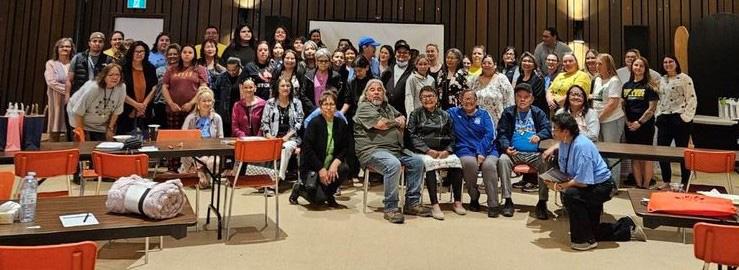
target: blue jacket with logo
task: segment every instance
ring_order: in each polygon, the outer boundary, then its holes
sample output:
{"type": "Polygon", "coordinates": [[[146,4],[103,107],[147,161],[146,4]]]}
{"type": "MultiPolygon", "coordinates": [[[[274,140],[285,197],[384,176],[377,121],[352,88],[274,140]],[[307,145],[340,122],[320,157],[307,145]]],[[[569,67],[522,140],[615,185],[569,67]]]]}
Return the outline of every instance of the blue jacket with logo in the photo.
{"type": "Polygon", "coordinates": [[[451,107],[448,111],[453,123],[453,127],[456,138],[456,143],[454,147],[454,152],[458,157],[483,155],[481,156],[499,156],[498,152],[493,143],[496,137],[495,132],[495,127],[489,113],[485,110],[478,107],[474,115],[470,116],[460,107],[451,107]]]}

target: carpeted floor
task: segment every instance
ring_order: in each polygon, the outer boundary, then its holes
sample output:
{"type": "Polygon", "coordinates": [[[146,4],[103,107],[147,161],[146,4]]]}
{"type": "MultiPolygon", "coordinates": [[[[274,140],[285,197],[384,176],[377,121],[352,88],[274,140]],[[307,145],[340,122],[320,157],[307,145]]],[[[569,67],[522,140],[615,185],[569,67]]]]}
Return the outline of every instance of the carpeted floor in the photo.
{"type": "MultiPolygon", "coordinates": [[[[438,221],[431,218],[406,217],[406,223],[401,225],[387,223],[382,216],[382,186],[373,184],[369,197],[370,212],[362,214],[362,185],[346,185],[338,200],[345,208],[310,207],[301,198],[301,205],[295,207],[287,202],[288,192],[280,193],[280,239],[274,240],[274,198],[269,198],[269,224],[264,228],[264,198],[250,189],[237,190],[234,202],[232,238],[228,241],[217,241],[213,225],[196,233],[193,227],[187,237],[180,240],[165,238],[164,249],[151,251],[148,264],[144,264],[143,251],[143,239],[129,239],[98,243],[100,250],[96,269],[568,269],[699,269],[703,263],[693,257],[693,245],[681,243],[683,237],[673,228],[646,229],[649,242],[602,242],[596,250],[576,253],[569,248],[568,219],[551,199],[549,205],[556,218],[544,221],[534,219],[532,212],[537,199],[536,193],[514,192],[513,197],[517,210],[513,217],[488,218],[484,212],[459,216],[450,211],[449,193],[445,192],[440,199],[444,204],[446,220],[438,221]]],[[[634,213],[624,190],[616,198],[606,203],[604,220],[612,220],[634,213]]],[[[42,190],[56,190],[64,188],[62,183],[50,181],[41,186],[42,190]]],[[[722,184],[722,176],[709,176],[707,182],[722,184]]],[[[202,228],[206,211],[205,202],[201,202],[200,208],[202,228]]],[[[188,198],[194,198],[194,189],[187,189],[188,198]]],[[[201,198],[209,198],[209,191],[202,191],[201,198]]],[[[0,170],[11,170],[13,167],[3,166],[0,170]]],[[[105,183],[103,189],[107,190],[111,183],[105,183]]],[[[94,191],[94,185],[88,185],[88,189],[94,191]]],[[[465,203],[469,200],[465,192],[465,203]]]]}

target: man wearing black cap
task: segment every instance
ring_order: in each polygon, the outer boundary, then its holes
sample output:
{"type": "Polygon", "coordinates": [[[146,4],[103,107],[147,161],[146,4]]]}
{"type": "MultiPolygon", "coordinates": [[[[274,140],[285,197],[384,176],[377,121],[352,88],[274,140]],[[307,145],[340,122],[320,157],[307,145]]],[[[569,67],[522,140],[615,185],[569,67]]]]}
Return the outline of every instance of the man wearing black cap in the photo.
{"type": "Polygon", "coordinates": [[[398,40],[395,44],[395,51],[396,63],[383,72],[381,79],[387,91],[388,100],[390,104],[404,115],[406,115],[404,102],[406,81],[412,72],[413,68],[410,65],[410,47],[405,40],[398,40]]]}
{"type": "MultiPolygon", "coordinates": [[[[532,105],[534,98],[530,84],[522,83],[516,85],[514,90],[515,98],[515,105],[509,107],[504,110],[498,123],[497,129],[499,150],[501,154],[498,163],[498,171],[501,182],[505,185],[502,189],[505,200],[504,206],[502,211],[504,216],[513,216],[513,205],[511,197],[511,185],[510,176],[515,165],[526,164],[536,168],[538,172],[545,172],[548,166],[541,156],[538,150],[539,141],[551,138],[551,130],[550,123],[545,113],[540,109],[532,105]]],[[[547,204],[548,196],[547,186],[539,178],[539,201],[536,207],[536,217],[543,220],[548,218],[547,204]]]]}

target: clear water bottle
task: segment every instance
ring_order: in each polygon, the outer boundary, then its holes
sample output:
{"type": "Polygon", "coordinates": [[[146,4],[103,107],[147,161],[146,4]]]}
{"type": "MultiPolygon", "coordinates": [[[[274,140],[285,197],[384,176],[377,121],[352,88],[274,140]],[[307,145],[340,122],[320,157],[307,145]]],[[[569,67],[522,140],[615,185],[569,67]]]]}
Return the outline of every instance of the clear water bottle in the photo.
{"type": "Polygon", "coordinates": [[[24,223],[29,222],[33,222],[35,218],[36,209],[37,201],[37,194],[38,182],[35,172],[30,172],[24,177],[21,189],[21,195],[20,199],[21,209],[20,222],[24,223]]]}

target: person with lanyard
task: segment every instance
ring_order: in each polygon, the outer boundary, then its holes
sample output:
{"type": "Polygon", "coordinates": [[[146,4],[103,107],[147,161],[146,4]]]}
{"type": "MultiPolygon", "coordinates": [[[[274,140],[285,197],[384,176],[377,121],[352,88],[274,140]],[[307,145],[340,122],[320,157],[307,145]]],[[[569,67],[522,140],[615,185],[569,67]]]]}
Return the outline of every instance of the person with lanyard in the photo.
{"type": "MultiPolygon", "coordinates": [[[[583,251],[596,248],[599,241],[624,241],[635,240],[646,241],[646,236],[640,226],[636,224],[631,217],[623,217],[615,223],[601,223],[600,219],[603,212],[603,204],[611,199],[615,186],[611,177],[611,173],[594,143],[584,136],[580,136],[578,124],[570,114],[556,114],[552,120],[554,138],[559,142],[559,169],[570,178],[558,183],[546,181],[547,185],[557,192],[562,192],[564,204],[568,212],[569,218],[571,248],[574,250],[583,251]]],[[[552,155],[546,154],[544,159],[553,159],[552,155]]]]}
{"type": "Polygon", "coordinates": [[[301,152],[301,175],[305,177],[314,173],[318,175],[318,185],[324,196],[318,196],[305,192],[303,179],[295,184],[289,199],[290,204],[298,204],[299,195],[310,202],[318,204],[325,202],[331,207],[340,207],[333,196],[341,184],[349,177],[350,170],[347,160],[353,150],[352,132],[344,121],[335,119],[337,95],[332,91],[326,91],[321,94],[319,101],[321,116],[310,122],[303,136],[304,145],[301,152]]]}
{"type": "Polygon", "coordinates": [[[261,136],[262,134],[260,127],[262,115],[266,102],[262,99],[255,95],[256,91],[256,85],[249,77],[241,83],[240,94],[240,100],[233,105],[231,121],[232,131],[231,136],[238,137],[261,136]]]}
{"type": "Polygon", "coordinates": [[[77,133],[84,133],[86,140],[93,141],[101,141],[112,140],[115,133],[118,116],[123,112],[124,103],[126,95],[126,87],[122,79],[122,67],[116,64],[111,64],[102,69],[94,81],[88,81],[70,98],[66,108],[68,116],[77,133]]]}

